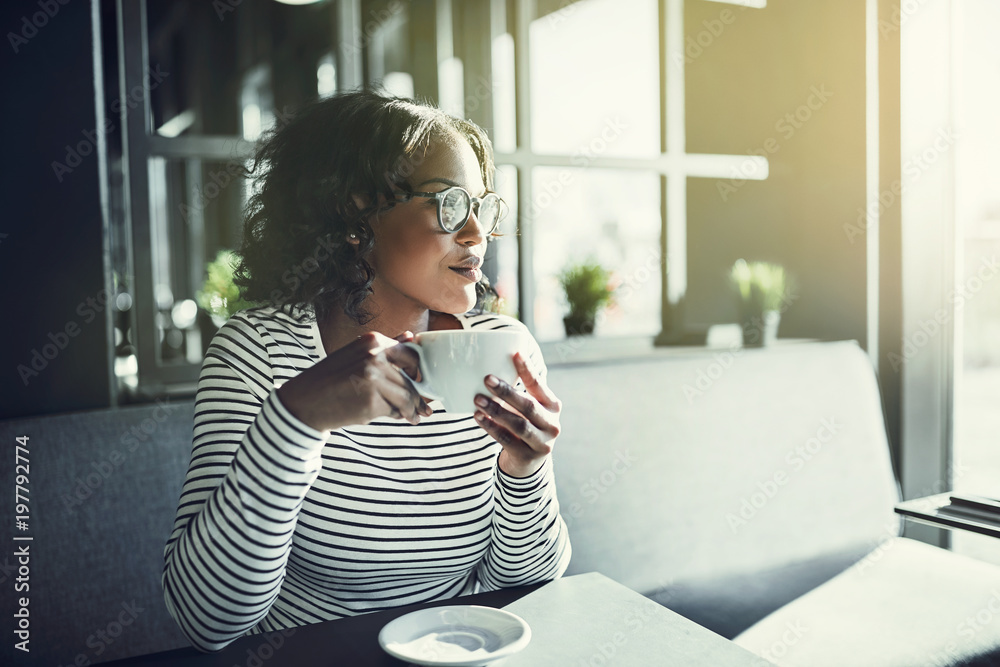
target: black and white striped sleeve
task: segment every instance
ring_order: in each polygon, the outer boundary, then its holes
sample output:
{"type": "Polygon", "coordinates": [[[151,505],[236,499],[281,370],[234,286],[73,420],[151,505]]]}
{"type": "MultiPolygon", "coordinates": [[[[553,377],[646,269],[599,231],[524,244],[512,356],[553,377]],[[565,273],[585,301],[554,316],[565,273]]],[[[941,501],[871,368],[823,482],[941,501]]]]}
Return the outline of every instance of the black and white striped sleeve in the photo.
{"type": "Polygon", "coordinates": [[[571,555],[571,547],[566,526],[560,514],[555,488],[551,457],[547,457],[542,467],[531,476],[524,478],[510,477],[497,467],[495,507],[490,548],[478,567],[477,577],[484,591],[524,585],[559,578],[567,569],[571,555]]]}
{"type": "Polygon", "coordinates": [[[202,366],[196,395],[192,457],[182,490],[173,529],[165,548],[162,581],[166,606],[192,645],[203,651],[218,651],[256,625],[268,612],[281,587],[301,503],[322,468],[321,455],[328,433],[318,431],[296,419],[281,403],[276,394],[268,352],[254,323],[238,313],[214,337],[202,366]]]}
{"type": "MultiPolygon", "coordinates": [[[[566,525],[560,514],[551,454],[537,472],[525,478],[517,478],[507,475],[496,465],[495,498],[491,546],[478,567],[477,577],[484,591],[524,585],[559,578],[567,569],[571,555],[571,546],[566,525]]],[[[547,376],[547,369],[539,347],[533,338],[528,362],[537,370],[540,381],[544,383],[547,376]]]]}

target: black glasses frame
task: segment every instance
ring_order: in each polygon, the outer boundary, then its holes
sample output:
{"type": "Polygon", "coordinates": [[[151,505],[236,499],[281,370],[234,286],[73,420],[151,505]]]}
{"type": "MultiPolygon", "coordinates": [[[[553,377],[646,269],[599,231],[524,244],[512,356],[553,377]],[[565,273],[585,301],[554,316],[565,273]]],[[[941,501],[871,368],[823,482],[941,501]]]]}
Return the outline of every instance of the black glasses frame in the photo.
{"type": "Polygon", "coordinates": [[[495,193],[489,192],[482,198],[473,196],[466,190],[460,186],[451,186],[439,192],[402,192],[398,194],[408,200],[413,197],[431,198],[437,200],[437,220],[442,230],[448,233],[457,233],[465,226],[474,211],[478,216],[482,204],[487,198],[494,197],[498,202],[497,216],[492,225],[487,231],[487,235],[492,235],[499,227],[506,214],[508,207],[502,197],[495,193]],[[444,201],[452,190],[458,190],[464,193],[469,202],[468,211],[463,221],[454,229],[449,229],[444,225],[443,212],[444,201]]]}

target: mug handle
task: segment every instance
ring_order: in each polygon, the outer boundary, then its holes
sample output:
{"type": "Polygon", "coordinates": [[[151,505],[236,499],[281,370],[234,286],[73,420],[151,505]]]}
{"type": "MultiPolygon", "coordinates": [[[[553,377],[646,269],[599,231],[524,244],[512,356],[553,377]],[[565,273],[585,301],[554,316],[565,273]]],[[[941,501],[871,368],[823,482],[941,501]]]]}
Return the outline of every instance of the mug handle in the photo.
{"type": "Polygon", "coordinates": [[[417,354],[419,362],[419,367],[422,380],[418,382],[412,378],[403,370],[399,369],[400,373],[416,392],[422,396],[435,400],[443,400],[441,396],[431,388],[422,349],[419,345],[411,342],[401,342],[397,344],[407,347],[412,350],[417,354]]]}

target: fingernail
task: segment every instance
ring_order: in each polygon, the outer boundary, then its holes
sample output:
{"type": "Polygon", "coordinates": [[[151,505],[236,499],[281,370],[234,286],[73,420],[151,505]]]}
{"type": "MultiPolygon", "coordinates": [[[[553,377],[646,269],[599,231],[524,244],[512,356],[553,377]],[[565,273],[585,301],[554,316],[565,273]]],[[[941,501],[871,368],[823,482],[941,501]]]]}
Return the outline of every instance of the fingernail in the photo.
{"type": "Polygon", "coordinates": [[[485,416],[483,413],[477,412],[475,414],[475,419],[480,422],[485,422],[485,416]]]}
{"type": "Polygon", "coordinates": [[[491,387],[495,387],[499,385],[499,381],[496,377],[492,375],[488,375],[485,380],[486,385],[491,387]]]}
{"type": "Polygon", "coordinates": [[[474,400],[475,404],[484,408],[489,404],[486,398],[482,396],[476,396],[474,400]]]}

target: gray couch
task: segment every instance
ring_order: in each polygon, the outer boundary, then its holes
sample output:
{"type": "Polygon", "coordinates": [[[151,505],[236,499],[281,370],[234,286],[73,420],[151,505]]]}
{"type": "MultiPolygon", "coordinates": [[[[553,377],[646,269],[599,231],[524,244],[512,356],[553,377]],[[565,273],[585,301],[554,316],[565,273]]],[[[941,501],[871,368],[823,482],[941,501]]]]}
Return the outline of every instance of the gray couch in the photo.
{"type": "Polygon", "coordinates": [[[656,357],[613,365],[589,364],[558,366],[550,371],[549,384],[564,402],[563,429],[555,459],[560,501],[571,527],[574,554],[569,573],[598,570],[780,665],[850,667],[1000,664],[1000,568],[899,536],[901,524],[892,509],[900,493],[892,473],[877,382],[867,355],[853,342],[787,344],[764,350],[660,352],[656,357]]]}
{"type": "MultiPolygon", "coordinates": [[[[30,580],[30,656],[16,652],[9,640],[0,647],[0,664],[63,665],[95,663],[188,645],[164,604],[160,584],[164,544],[170,531],[191,449],[193,401],[184,401],[0,422],[0,431],[12,462],[14,437],[28,434],[30,467],[29,490],[30,580]]],[[[14,595],[0,596],[0,614],[8,620],[15,611],[14,595]]],[[[0,489],[14,489],[14,469],[4,464],[0,489]]],[[[3,526],[13,525],[13,502],[0,503],[3,526]]],[[[0,561],[14,567],[7,548],[0,561]]],[[[0,578],[17,576],[4,567],[0,578]]]]}
{"type": "MultiPolygon", "coordinates": [[[[1000,646],[1000,619],[967,627],[960,624],[990,609],[992,591],[1000,591],[1000,569],[902,538],[891,506],[899,499],[889,460],[876,381],[864,353],[852,342],[791,345],[732,353],[660,351],[645,359],[614,363],[571,363],[551,367],[549,383],[564,402],[563,431],[555,454],[559,496],[573,541],[572,573],[598,570],[782,665],[964,665],[1000,646]]],[[[164,606],[159,582],[163,550],[189,457],[193,403],[188,401],[2,422],[3,441],[29,434],[31,514],[30,602],[33,658],[39,664],[72,664],[81,654],[93,663],[186,645],[164,606]]],[[[12,558],[0,556],[0,578],[13,579],[12,558]]],[[[4,595],[0,612],[8,619],[14,613],[14,596],[4,595]]],[[[0,505],[3,525],[13,525],[12,502],[0,505]]],[[[3,488],[13,489],[13,466],[3,466],[3,488]]],[[[12,642],[5,642],[2,655],[12,654],[12,642]]]]}

